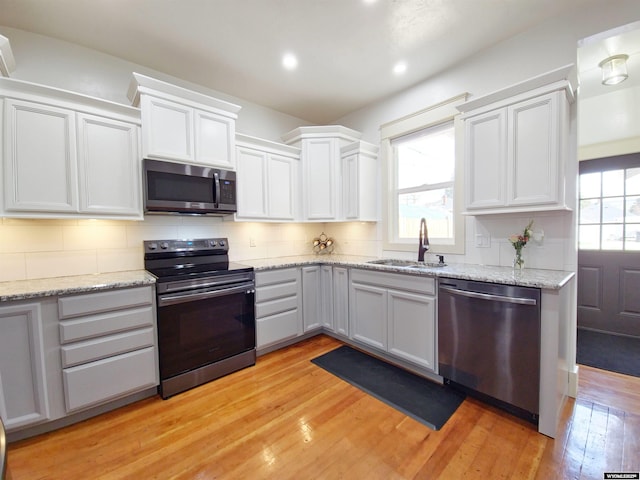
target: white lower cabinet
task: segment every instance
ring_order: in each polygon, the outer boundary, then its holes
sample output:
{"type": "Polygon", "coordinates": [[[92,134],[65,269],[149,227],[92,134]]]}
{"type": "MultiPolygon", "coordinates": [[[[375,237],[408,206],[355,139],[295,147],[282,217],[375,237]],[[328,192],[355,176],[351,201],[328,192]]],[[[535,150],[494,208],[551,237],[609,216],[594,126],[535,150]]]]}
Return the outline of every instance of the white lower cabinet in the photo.
{"type": "Polygon", "coordinates": [[[321,267],[317,265],[302,268],[303,327],[305,333],[310,331],[319,329],[324,325],[321,317],[321,301],[322,297],[321,290],[321,267]]]}
{"type": "Polygon", "coordinates": [[[63,370],[64,396],[67,413],[109,401],[151,387],[158,384],[158,369],[156,347],[155,316],[153,306],[153,287],[136,288],[83,294],[59,298],[58,303],[60,318],[61,359],[63,370]]]}
{"type": "Polygon", "coordinates": [[[37,302],[0,306],[0,415],[8,431],[48,420],[50,415],[45,358],[44,329],[41,305],[37,302]]]}
{"type": "Polygon", "coordinates": [[[333,297],[333,327],[336,334],[347,337],[349,334],[349,269],[344,267],[333,267],[332,279],[333,297]]]}
{"type": "Polygon", "coordinates": [[[302,333],[302,309],[301,268],[285,268],[266,271],[259,271],[255,273],[256,291],[256,341],[258,350],[296,337],[302,333]]]}
{"type": "Polygon", "coordinates": [[[435,371],[435,347],[436,343],[435,328],[436,302],[435,279],[431,277],[404,275],[357,269],[351,269],[349,298],[350,338],[422,367],[435,371]]]}
{"type": "Polygon", "coordinates": [[[333,286],[333,268],[329,265],[321,265],[319,275],[319,308],[320,322],[324,328],[330,331],[335,331],[334,305],[333,286]]]}

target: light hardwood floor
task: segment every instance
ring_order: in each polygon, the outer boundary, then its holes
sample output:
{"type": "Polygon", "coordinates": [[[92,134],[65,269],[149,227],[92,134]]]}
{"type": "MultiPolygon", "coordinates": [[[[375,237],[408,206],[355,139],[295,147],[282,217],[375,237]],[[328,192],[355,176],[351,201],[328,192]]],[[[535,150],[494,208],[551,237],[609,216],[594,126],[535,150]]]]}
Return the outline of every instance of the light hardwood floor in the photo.
{"type": "Polygon", "coordinates": [[[309,360],[342,344],[334,339],[322,335],[259,358],[256,365],[166,400],[155,397],[48,434],[9,445],[9,466],[13,479],[334,479],[445,479],[476,478],[603,479],[603,472],[640,471],[640,379],[581,367],[578,399],[568,401],[562,416],[562,426],[555,441],[537,432],[534,426],[470,398],[466,400],[440,431],[433,431],[312,364],[309,360]]]}

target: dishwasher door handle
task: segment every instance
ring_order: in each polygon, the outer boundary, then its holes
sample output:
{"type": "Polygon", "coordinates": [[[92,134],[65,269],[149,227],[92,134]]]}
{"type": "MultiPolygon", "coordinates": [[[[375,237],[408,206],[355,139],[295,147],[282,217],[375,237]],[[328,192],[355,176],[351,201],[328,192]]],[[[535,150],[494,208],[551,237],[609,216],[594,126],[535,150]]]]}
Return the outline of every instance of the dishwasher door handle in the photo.
{"type": "Polygon", "coordinates": [[[519,297],[513,297],[469,291],[441,285],[440,290],[446,291],[452,294],[478,299],[525,305],[536,305],[537,303],[536,299],[519,297]]]}

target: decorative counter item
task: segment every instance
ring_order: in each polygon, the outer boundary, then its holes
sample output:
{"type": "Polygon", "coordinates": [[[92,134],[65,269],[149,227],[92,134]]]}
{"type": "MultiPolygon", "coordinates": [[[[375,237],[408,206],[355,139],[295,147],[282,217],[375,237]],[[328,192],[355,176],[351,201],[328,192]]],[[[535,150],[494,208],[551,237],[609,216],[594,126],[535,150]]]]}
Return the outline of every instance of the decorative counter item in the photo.
{"type": "Polygon", "coordinates": [[[516,253],[513,261],[513,265],[514,271],[521,271],[524,267],[524,260],[522,256],[522,250],[526,245],[532,235],[532,230],[533,220],[531,220],[524,230],[522,234],[518,235],[517,234],[509,236],[509,240],[515,248],[516,253]]]}
{"type": "Polygon", "coordinates": [[[318,253],[322,254],[331,253],[334,247],[334,240],[331,238],[326,236],[323,231],[319,237],[313,239],[312,244],[313,242],[313,249],[314,253],[318,253]]]}

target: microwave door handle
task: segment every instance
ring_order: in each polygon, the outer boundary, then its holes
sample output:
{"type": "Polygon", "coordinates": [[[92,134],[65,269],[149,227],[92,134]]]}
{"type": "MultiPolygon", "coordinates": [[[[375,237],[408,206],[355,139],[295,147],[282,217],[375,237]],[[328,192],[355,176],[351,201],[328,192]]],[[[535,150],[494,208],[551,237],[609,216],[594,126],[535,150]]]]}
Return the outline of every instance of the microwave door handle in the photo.
{"type": "Polygon", "coordinates": [[[215,197],[215,207],[219,209],[220,199],[220,183],[219,172],[215,171],[214,174],[215,197]]]}

